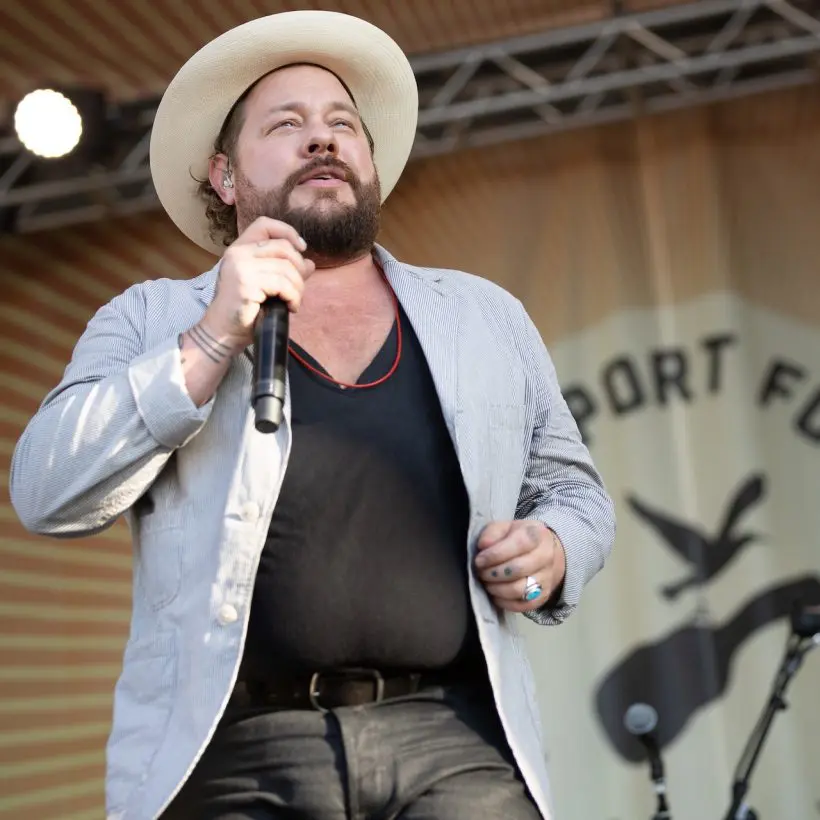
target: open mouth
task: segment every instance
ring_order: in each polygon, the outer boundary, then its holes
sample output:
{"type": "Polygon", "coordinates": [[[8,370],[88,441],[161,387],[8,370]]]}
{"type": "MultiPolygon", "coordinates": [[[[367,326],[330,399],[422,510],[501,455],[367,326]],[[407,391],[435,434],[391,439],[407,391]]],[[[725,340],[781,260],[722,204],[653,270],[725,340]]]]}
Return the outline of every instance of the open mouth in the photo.
{"type": "Polygon", "coordinates": [[[346,182],[346,175],[341,169],[326,168],[314,170],[301,179],[299,184],[331,185],[346,182]]]}

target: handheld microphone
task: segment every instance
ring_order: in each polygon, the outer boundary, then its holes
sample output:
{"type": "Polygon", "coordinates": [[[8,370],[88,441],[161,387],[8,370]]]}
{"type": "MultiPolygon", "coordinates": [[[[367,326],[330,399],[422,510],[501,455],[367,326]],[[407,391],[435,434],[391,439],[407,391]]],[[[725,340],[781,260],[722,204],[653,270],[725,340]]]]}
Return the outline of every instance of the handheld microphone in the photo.
{"type": "Polygon", "coordinates": [[[655,820],[666,820],[670,817],[669,808],[666,801],[666,786],[662,760],[658,744],[654,734],[658,721],[657,711],[650,705],[643,703],[635,703],[628,708],[624,717],[624,727],[645,747],[650,765],[651,778],[653,782],[658,801],[655,820]]]}
{"type": "Polygon", "coordinates": [[[276,297],[267,299],[261,306],[260,315],[255,328],[254,355],[254,376],[251,400],[255,413],[255,428],[264,434],[277,432],[282,420],[284,403],[287,366],[289,327],[289,309],[282,299],[276,297]]]}

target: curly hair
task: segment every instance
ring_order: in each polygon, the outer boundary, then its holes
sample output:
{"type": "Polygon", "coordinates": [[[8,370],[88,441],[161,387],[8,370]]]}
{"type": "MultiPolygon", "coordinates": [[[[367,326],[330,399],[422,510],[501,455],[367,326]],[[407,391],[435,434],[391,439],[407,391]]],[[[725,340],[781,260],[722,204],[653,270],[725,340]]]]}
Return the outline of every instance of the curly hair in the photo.
{"type": "MultiPolygon", "coordinates": [[[[209,224],[209,237],[216,244],[221,244],[226,247],[233,243],[238,235],[236,212],[235,207],[224,202],[211,184],[210,180],[207,176],[203,179],[197,179],[197,194],[205,202],[205,214],[209,224]]],[[[225,154],[232,165],[236,166],[236,151],[238,140],[244,121],[244,102],[261,78],[253,84],[239,97],[230,110],[214,143],[212,157],[218,154],[225,154]]]]}
{"type": "MultiPolygon", "coordinates": [[[[221,244],[226,247],[232,244],[238,238],[238,227],[235,207],[224,202],[211,184],[210,180],[207,176],[203,179],[197,179],[197,194],[205,203],[205,213],[209,226],[209,237],[216,244],[221,244]]],[[[236,153],[238,139],[244,123],[244,104],[255,87],[266,77],[280,69],[276,69],[253,82],[236,101],[229,112],[215,141],[211,158],[219,154],[225,154],[232,166],[237,167],[236,153]]],[[[375,150],[374,139],[363,120],[362,125],[372,156],[375,150]]],[[[349,95],[355,106],[356,101],[346,83],[333,72],[329,72],[334,74],[349,95]]],[[[310,63],[299,63],[291,65],[310,65],[328,70],[310,63]]]]}

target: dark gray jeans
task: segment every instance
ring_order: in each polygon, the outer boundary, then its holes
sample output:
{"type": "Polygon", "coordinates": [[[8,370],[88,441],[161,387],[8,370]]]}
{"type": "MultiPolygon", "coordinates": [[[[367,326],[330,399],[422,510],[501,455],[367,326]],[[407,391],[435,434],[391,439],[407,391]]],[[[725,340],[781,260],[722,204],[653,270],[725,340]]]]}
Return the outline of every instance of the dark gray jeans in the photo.
{"type": "Polygon", "coordinates": [[[230,706],[194,773],[164,815],[163,820],[439,820],[540,820],[540,815],[518,773],[489,692],[477,694],[458,687],[429,689],[414,695],[365,706],[340,708],[326,714],[316,711],[277,711],[230,706]]]}

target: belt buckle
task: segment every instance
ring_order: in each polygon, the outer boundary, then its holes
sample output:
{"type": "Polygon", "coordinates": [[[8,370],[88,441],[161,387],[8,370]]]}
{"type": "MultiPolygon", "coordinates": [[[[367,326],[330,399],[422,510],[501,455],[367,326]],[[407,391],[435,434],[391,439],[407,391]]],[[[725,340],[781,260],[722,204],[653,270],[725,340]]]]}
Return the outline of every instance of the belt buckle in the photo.
{"type": "MultiPolygon", "coordinates": [[[[327,677],[352,678],[350,679],[363,678],[372,678],[375,688],[375,698],[373,702],[378,703],[384,699],[384,688],[385,684],[384,679],[378,670],[372,669],[353,669],[338,673],[333,673],[327,677]]],[[[318,672],[313,672],[309,685],[309,700],[313,708],[319,712],[326,713],[330,710],[322,706],[319,700],[321,694],[319,686],[322,673],[318,672]]]]}

